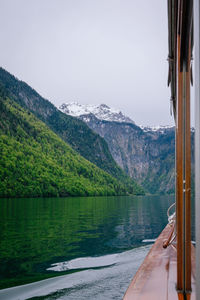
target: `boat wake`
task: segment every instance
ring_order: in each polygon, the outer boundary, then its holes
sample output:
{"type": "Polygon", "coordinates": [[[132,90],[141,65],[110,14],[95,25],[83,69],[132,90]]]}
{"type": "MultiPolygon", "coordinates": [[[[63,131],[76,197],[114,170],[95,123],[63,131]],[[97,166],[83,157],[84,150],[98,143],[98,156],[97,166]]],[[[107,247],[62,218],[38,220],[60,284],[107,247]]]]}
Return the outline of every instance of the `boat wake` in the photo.
{"type": "Polygon", "coordinates": [[[122,299],[122,297],[128,287],[133,276],[136,272],[152,245],[146,245],[142,247],[116,254],[112,254],[98,257],[87,257],[79,258],[64,262],[59,262],[50,266],[48,269],[57,272],[76,269],[84,269],[72,274],[65,275],[56,277],[25,285],[2,290],[0,290],[0,299],[5,300],[43,299],[47,300],[60,299],[58,300],[90,299],[101,300],[105,299],[109,300],[114,299],[122,299]]]}
{"type": "Polygon", "coordinates": [[[52,264],[50,268],[47,268],[47,270],[56,271],[63,271],[77,269],[85,269],[103,267],[110,266],[120,261],[123,255],[123,253],[119,254],[116,254],[108,255],[97,257],[86,257],[74,259],[69,261],[52,264]]]}

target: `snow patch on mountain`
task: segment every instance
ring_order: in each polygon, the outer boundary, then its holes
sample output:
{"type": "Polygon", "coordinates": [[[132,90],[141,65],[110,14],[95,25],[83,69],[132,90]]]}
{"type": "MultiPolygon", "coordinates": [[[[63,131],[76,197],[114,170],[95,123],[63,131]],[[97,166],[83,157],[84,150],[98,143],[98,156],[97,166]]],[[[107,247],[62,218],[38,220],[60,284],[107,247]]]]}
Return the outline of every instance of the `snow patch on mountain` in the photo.
{"type": "MultiPolygon", "coordinates": [[[[104,104],[96,105],[88,105],[80,104],[76,102],[72,102],[68,103],[63,103],[59,108],[61,111],[69,115],[76,117],[85,116],[91,114],[92,114],[97,118],[100,120],[111,121],[113,121],[123,123],[130,123],[135,124],[133,120],[130,118],[124,115],[120,110],[112,108],[104,104]]],[[[87,122],[87,118],[85,118],[84,122],[87,122]]]]}
{"type": "Polygon", "coordinates": [[[152,126],[145,126],[139,125],[140,128],[145,132],[155,132],[164,133],[165,131],[166,130],[174,128],[174,125],[168,125],[162,126],[164,125],[152,126]]]}

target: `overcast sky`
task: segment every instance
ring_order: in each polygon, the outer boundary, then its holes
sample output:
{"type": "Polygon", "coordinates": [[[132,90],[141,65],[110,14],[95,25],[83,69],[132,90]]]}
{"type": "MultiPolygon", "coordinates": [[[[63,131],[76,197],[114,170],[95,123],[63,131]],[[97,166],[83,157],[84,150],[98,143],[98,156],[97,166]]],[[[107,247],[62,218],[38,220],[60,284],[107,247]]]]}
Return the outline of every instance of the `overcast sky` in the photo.
{"type": "Polygon", "coordinates": [[[169,112],[170,92],[167,86],[168,66],[167,62],[168,50],[167,15],[167,0],[61,0],[0,0],[0,38],[1,42],[0,59],[0,65],[20,79],[26,82],[43,96],[58,106],[64,102],[78,101],[83,104],[99,104],[104,103],[110,106],[121,110],[138,124],[145,125],[161,125],[174,124],[169,112]]]}

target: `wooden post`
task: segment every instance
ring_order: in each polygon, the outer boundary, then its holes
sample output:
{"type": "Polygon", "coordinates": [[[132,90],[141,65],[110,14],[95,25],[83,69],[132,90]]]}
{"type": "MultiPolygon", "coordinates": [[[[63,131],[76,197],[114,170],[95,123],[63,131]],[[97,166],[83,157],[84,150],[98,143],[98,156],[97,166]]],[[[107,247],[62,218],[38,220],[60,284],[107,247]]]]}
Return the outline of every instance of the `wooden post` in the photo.
{"type": "MultiPolygon", "coordinates": [[[[185,162],[185,187],[184,191],[185,195],[184,211],[185,217],[185,227],[184,231],[185,235],[185,272],[185,288],[186,294],[191,292],[191,140],[190,117],[190,80],[191,76],[190,71],[190,58],[188,61],[187,71],[185,73],[185,81],[186,79],[184,90],[185,88],[185,112],[184,110],[185,118],[185,129],[184,127],[185,135],[185,158],[184,156],[185,162]]],[[[189,57],[191,56],[189,48],[189,57]]]]}
{"type": "Polygon", "coordinates": [[[184,245],[183,236],[184,238],[183,225],[184,220],[183,209],[183,100],[182,102],[183,96],[183,72],[181,72],[180,61],[180,37],[178,34],[177,49],[178,47],[177,56],[178,81],[177,79],[178,86],[177,105],[176,113],[177,111],[176,122],[176,220],[177,242],[177,289],[181,294],[184,289],[184,257],[183,253],[184,245]]]}
{"type": "Polygon", "coordinates": [[[177,51],[177,68],[178,82],[176,126],[176,197],[177,239],[177,290],[179,294],[188,295],[191,291],[191,201],[190,197],[191,191],[191,153],[190,120],[190,46],[189,49],[189,57],[187,65],[181,65],[181,36],[178,34],[177,51]]]}
{"type": "Polygon", "coordinates": [[[195,73],[195,78],[194,82],[195,88],[195,208],[196,218],[195,222],[196,234],[196,292],[196,300],[200,300],[200,284],[198,284],[200,281],[200,43],[200,19],[199,21],[200,15],[200,0],[194,0],[194,8],[193,12],[194,16],[194,45],[195,55],[194,59],[195,73]]]}

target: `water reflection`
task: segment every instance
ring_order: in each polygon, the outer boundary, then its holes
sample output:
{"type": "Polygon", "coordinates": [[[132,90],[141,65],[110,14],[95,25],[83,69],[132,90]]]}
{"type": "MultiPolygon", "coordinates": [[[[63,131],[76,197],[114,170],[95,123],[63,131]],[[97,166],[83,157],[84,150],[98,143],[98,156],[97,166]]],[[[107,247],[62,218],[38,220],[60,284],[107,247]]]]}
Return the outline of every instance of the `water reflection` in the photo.
{"type": "Polygon", "coordinates": [[[169,196],[151,196],[147,197],[102,197],[80,198],[16,199],[1,199],[0,238],[1,238],[0,251],[0,269],[1,287],[3,287],[25,283],[51,276],[55,276],[55,272],[47,270],[52,264],[62,261],[66,261],[80,257],[93,256],[98,256],[120,252],[134,248],[142,245],[142,239],[151,239],[157,237],[167,222],[166,211],[169,206],[173,201],[173,197],[169,196]]]}

